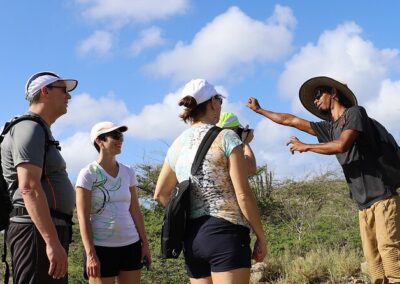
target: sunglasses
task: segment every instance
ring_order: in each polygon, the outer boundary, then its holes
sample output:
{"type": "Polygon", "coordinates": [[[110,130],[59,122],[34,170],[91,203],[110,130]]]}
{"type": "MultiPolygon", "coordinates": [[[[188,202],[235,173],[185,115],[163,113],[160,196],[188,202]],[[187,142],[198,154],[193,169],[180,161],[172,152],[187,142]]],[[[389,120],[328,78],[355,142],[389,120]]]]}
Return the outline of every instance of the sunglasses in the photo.
{"type": "Polygon", "coordinates": [[[328,87],[321,87],[317,89],[316,90],[314,96],[314,100],[319,100],[322,96],[324,93],[328,93],[331,94],[332,90],[332,88],[331,88],[327,86],[328,87]]]}
{"type": "Polygon", "coordinates": [[[223,99],[220,95],[216,95],[215,97],[219,102],[222,106],[223,100],[223,99]]]}
{"type": "Polygon", "coordinates": [[[111,131],[113,132],[106,133],[99,136],[100,139],[104,141],[106,140],[106,137],[109,137],[113,139],[114,140],[121,140],[123,137],[123,133],[119,131],[111,131]]]}
{"type": "Polygon", "coordinates": [[[322,90],[317,90],[315,94],[314,95],[314,100],[319,100],[323,94],[321,91],[322,90]]]}
{"type": "Polygon", "coordinates": [[[55,88],[62,89],[63,94],[64,93],[67,93],[67,87],[65,86],[59,86],[49,85],[45,87],[50,88],[55,88]]]}

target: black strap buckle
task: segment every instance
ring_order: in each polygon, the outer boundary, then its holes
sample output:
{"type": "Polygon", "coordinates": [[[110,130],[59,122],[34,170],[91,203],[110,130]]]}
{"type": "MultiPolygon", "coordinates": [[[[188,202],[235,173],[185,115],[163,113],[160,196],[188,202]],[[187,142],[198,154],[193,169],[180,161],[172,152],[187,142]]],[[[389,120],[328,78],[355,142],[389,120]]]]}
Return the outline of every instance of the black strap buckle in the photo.
{"type": "Polygon", "coordinates": [[[11,212],[10,216],[12,217],[19,216],[24,216],[29,215],[29,214],[25,207],[14,207],[11,212]]]}

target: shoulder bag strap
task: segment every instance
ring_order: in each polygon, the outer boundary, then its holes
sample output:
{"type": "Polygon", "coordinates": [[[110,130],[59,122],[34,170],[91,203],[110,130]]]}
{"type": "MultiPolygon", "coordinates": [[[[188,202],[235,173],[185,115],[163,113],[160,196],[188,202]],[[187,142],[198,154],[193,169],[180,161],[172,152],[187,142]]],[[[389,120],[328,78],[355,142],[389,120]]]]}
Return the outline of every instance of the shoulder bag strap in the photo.
{"type": "Polygon", "coordinates": [[[206,134],[203,139],[198,149],[192,165],[191,171],[191,175],[193,175],[196,173],[200,166],[203,161],[203,160],[211,145],[219,133],[222,129],[222,128],[215,126],[213,126],[206,134]]]}

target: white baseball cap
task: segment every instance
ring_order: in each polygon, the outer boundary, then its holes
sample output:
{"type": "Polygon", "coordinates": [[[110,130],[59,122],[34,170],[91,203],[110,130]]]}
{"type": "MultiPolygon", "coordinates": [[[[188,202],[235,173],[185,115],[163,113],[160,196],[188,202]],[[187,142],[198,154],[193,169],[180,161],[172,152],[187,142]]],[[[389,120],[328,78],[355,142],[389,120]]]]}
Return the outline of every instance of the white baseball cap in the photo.
{"type": "Polygon", "coordinates": [[[24,97],[28,100],[31,100],[37,93],[42,88],[57,81],[63,81],[65,84],[67,92],[71,92],[72,91],[77,87],[78,83],[78,81],[74,79],[64,79],[60,77],[60,76],[53,72],[45,71],[41,72],[39,72],[32,75],[28,80],[25,87],[25,92],[26,96],[24,97]]]}
{"type": "Polygon", "coordinates": [[[97,137],[101,135],[102,134],[109,133],[115,130],[119,130],[120,132],[124,132],[128,130],[128,127],[124,125],[117,125],[111,122],[107,121],[103,121],[96,124],[92,127],[90,135],[90,140],[92,144],[94,144],[97,137]]]}
{"type": "Polygon", "coordinates": [[[189,96],[193,97],[198,105],[210,99],[214,96],[219,95],[224,98],[226,98],[218,93],[213,85],[207,82],[207,80],[203,79],[194,79],[190,81],[184,86],[184,87],[182,91],[182,98],[189,96]]]}

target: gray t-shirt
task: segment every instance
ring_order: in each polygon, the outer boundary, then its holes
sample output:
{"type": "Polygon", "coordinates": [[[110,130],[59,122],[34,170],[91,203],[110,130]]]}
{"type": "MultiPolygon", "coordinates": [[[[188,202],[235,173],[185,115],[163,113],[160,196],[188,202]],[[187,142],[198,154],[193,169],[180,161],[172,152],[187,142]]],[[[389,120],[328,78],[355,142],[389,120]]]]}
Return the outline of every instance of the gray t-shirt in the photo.
{"type": "Polygon", "coordinates": [[[342,167],[346,180],[350,189],[350,193],[352,197],[357,203],[360,209],[367,208],[377,201],[384,199],[396,194],[396,190],[384,184],[376,162],[376,158],[374,151],[371,147],[375,142],[373,131],[369,122],[367,114],[364,108],[359,106],[353,106],[345,111],[345,113],[337,120],[333,122],[326,121],[312,122],[311,126],[315,133],[320,143],[326,143],[338,139],[343,131],[347,129],[351,129],[359,132],[359,136],[349,150],[344,153],[336,154],[337,159],[342,167]]]}
{"type": "MultiPolygon", "coordinates": [[[[45,151],[45,132],[41,125],[34,121],[26,120],[18,123],[7,133],[1,145],[2,166],[4,177],[10,189],[17,188],[18,184],[16,166],[26,162],[42,168],[45,151]]],[[[72,215],[75,204],[75,192],[66,172],[66,164],[59,151],[55,145],[49,145],[46,155],[45,172],[45,178],[41,180],[42,187],[45,193],[49,207],[63,213],[72,215]]],[[[19,190],[16,190],[12,198],[14,206],[24,206],[24,202],[19,190]]],[[[20,218],[14,217],[12,221],[27,221],[28,216],[20,218]]],[[[50,128],[47,128],[50,140],[54,140],[50,128]]],[[[35,115],[33,112],[28,114],[35,115]]]]}

